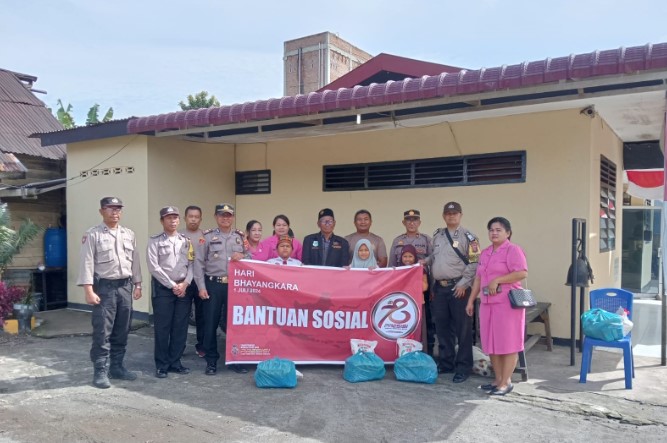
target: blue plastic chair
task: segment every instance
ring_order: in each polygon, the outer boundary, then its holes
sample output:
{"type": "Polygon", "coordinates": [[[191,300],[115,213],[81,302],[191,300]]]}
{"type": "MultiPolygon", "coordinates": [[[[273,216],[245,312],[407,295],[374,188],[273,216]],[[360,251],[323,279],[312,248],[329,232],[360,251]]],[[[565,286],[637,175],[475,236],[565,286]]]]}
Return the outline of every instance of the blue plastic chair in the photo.
{"type": "MultiPolygon", "coordinates": [[[[634,362],[632,350],[631,333],[619,340],[610,342],[585,336],[583,342],[582,361],[580,373],[580,383],[586,383],[587,375],[591,370],[592,355],[594,347],[598,347],[619,348],[623,350],[625,381],[625,389],[632,389],[632,379],[635,375],[634,370],[634,362]]],[[[629,311],[628,318],[632,320],[633,294],[630,292],[622,289],[612,288],[604,288],[594,290],[590,292],[590,308],[600,308],[610,312],[616,312],[620,306],[629,311]]]]}

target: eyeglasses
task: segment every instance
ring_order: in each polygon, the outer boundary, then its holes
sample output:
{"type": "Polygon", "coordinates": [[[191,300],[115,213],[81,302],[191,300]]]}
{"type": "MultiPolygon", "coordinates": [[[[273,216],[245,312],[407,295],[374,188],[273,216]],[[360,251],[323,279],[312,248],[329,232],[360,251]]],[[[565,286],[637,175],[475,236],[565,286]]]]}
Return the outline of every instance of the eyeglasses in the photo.
{"type": "Polygon", "coordinates": [[[122,207],[105,207],[104,209],[108,211],[109,212],[114,213],[118,213],[122,212],[122,207]]]}
{"type": "Polygon", "coordinates": [[[332,225],[336,222],[332,220],[327,220],[319,222],[323,225],[332,225]]]}

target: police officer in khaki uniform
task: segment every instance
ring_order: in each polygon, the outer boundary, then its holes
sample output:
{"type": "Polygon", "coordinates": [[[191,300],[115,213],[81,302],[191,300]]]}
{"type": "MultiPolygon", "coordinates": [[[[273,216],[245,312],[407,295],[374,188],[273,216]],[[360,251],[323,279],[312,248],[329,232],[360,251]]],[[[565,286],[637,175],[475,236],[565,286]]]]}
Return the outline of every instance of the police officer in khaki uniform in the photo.
{"type": "Polygon", "coordinates": [[[470,295],[470,289],[475,276],[480,252],[480,245],[477,237],[461,225],[462,211],[461,205],[456,202],[448,202],[444,207],[443,216],[446,226],[437,230],[433,237],[433,253],[424,262],[430,266],[434,285],[434,296],[431,302],[431,312],[434,319],[439,346],[439,360],[438,369],[439,373],[454,373],[453,383],[460,383],[466,380],[470,374],[473,365],[472,348],[472,317],[468,316],[465,309],[470,295]],[[458,342],[458,352],[454,349],[458,342]]]}
{"type": "Polygon", "coordinates": [[[142,280],[139,255],[134,232],[119,224],[123,205],[121,200],[116,197],[106,197],[100,200],[102,223],[89,229],[83,237],[80,253],[80,264],[77,285],[84,288],[86,302],[92,306],[92,322],[93,332],[90,356],[94,366],[93,384],[99,388],[110,388],[109,379],[135,380],[137,376],[124,367],[123,363],[131,321],[132,299],[137,300],[141,297],[141,284],[142,280]]]}
{"type": "MultiPolygon", "coordinates": [[[[406,232],[398,236],[393,240],[389,253],[389,266],[402,266],[401,257],[404,246],[411,245],[415,247],[417,254],[416,260],[423,260],[432,253],[432,240],[430,236],[419,232],[419,228],[421,224],[420,211],[416,209],[410,209],[405,211],[402,223],[405,226],[406,232]]],[[[427,351],[429,355],[433,355],[433,351],[435,340],[435,330],[432,319],[429,300],[430,288],[423,293],[425,302],[424,306],[426,327],[427,345],[427,351]]]]}
{"type": "MultiPolygon", "coordinates": [[[[216,375],[219,356],[217,342],[217,329],[221,316],[226,319],[227,313],[228,285],[228,261],[233,260],[239,260],[250,257],[244,250],[242,232],[234,230],[234,207],[229,204],[218,204],[215,208],[215,217],[218,227],[204,232],[203,236],[198,242],[195,252],[195,260],[194,275],[199,291],[199,296],[203,301],[203,307],[205,320],[204,343],[205,358],[207,362],[205,375],[216,375]]],[[[247,373],[248,369],[240,365],[230,365],[230,369],[238,373],[247,373]]],[[[227,320],[222,320],[225,325],[227,320]]]]}
{"type": "Polygon", "coordinates": [[[192,303],[192,296],[188,296],[187,289],[193,278],[193,270],[194,252],[192,244],[187,237],[176,232],[181,220],[178,208],[171,206],[160,209],[160,219],[164,232],[150,237],[147,247],[147,262],[149,271],[152,276],[151,283],[154,326],[154,356],[156,367],[156,378],[166,378],[168,373],[188,374],[191,370],[183,366],[180,360],[187,341],[188,320],[192,303]]]}
{"type": "Polygon", "coordinates": [[[406,232],[398,236],[393,241],[389,253],[389,266],[402,266],[401,257],[403,245],[413,245],[417,252],[417,259],[421,260],[432,254],[432,241],[430,236],[419,232],[419,228],[421,223],[420,215],[420,211],[415,209],[410,209],[404,212],[404,217],[402,223],[406,227],[406,232]]]}
{"type": "MultiPolygon", "coordinates": [[[[186,296],[191,298],[194,302],[194,312],[196,331],[196,337],[195,352],[202,359],[205,355],[203,348],[204,326],[203,301],[199,296],[199,290],[194,280],[186,289],[186,296]]],[[[203,232],[200,228],[202,217],[202,211],[200,207],[192,205],[185,208],[184,220],[187,228],[179,232],[188,238],[194,246],[198,243],[199,239],[203,237],[203,232]]]]}

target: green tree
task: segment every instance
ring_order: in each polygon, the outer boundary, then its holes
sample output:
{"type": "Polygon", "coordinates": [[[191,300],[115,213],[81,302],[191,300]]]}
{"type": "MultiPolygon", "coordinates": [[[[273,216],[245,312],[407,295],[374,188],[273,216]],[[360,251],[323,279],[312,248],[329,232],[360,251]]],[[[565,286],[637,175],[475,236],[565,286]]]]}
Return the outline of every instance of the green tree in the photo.
{"type": "Polygon", "coordinates": [[[27,219],[23,221],[17,231],[12,228],[11,215],[6,203],[0,205],[0,276],[12,261],[14,257],[20,250],[24,246],[42,232],[42,228],[27,219]]]}
{"type": "Polygon", "coordinates": [[[108,109],[101,121],[99,119],[99,107],[100,105],[96,103],[95,105],[91,107],[87,115],[86,125],[90,125],[95,124],[102,122],[107,122],[113,119],[113,108],[111,107],[108,109]]]}
{"type": "Polygon", "coordinates": [[[183,111],[194,109],[206,108],[213,107],[219,107],[220,103],[214,95],[208,96],[208,91],[202,91],[194,95],[187,95],[187,103],[180,101],[179,105],[183,111]]]}
{"type": "MultiPolygon", "coordinates": [[[[61,100],[62,99],[58,99],[57,104],[58,104],[58,108],[55,115],[58,121],[62,124],[65,129],[71,129],[77,126],[71,113],[73,109],[72,105],[68,104],[66,109],[61,100]]],[[[49,109],[51,112],[53,110],[49,109]]]]}
{"type": "MultiPolygon", "coordinates": [[[[55,113],[56,119],[62,124],[65,129],[70,129],[78,127],[72,114],[73,106],[69,103],[66,108],[60,98],[57,102],[58,107],[55,113]]],[[[113,120],[113,107],[109,108],[102,119],[101,121],[99,118],[99,104],[96,104],[91,107],[88,112],[85,125],[90,125],[113,120]]],[[[48,108],[50,112],[54,111],[50,108],[48,108]]]]}

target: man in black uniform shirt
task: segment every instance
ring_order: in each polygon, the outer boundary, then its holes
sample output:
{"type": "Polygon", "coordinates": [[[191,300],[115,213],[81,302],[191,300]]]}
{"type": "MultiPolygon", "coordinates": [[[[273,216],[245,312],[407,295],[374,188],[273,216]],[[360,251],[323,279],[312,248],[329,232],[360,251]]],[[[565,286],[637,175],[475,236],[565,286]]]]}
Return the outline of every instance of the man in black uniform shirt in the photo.
{"type": "Polygon", "coordinates": [[[302,261],[304,265],[339,267],[350,265],[349,248],[349,243],[343,238],[333,234],[335,226],[335,220],[333,210],[326,208],[319,211],[317,223],[321,231],[304,237],[303,246],[302,261]]]}

